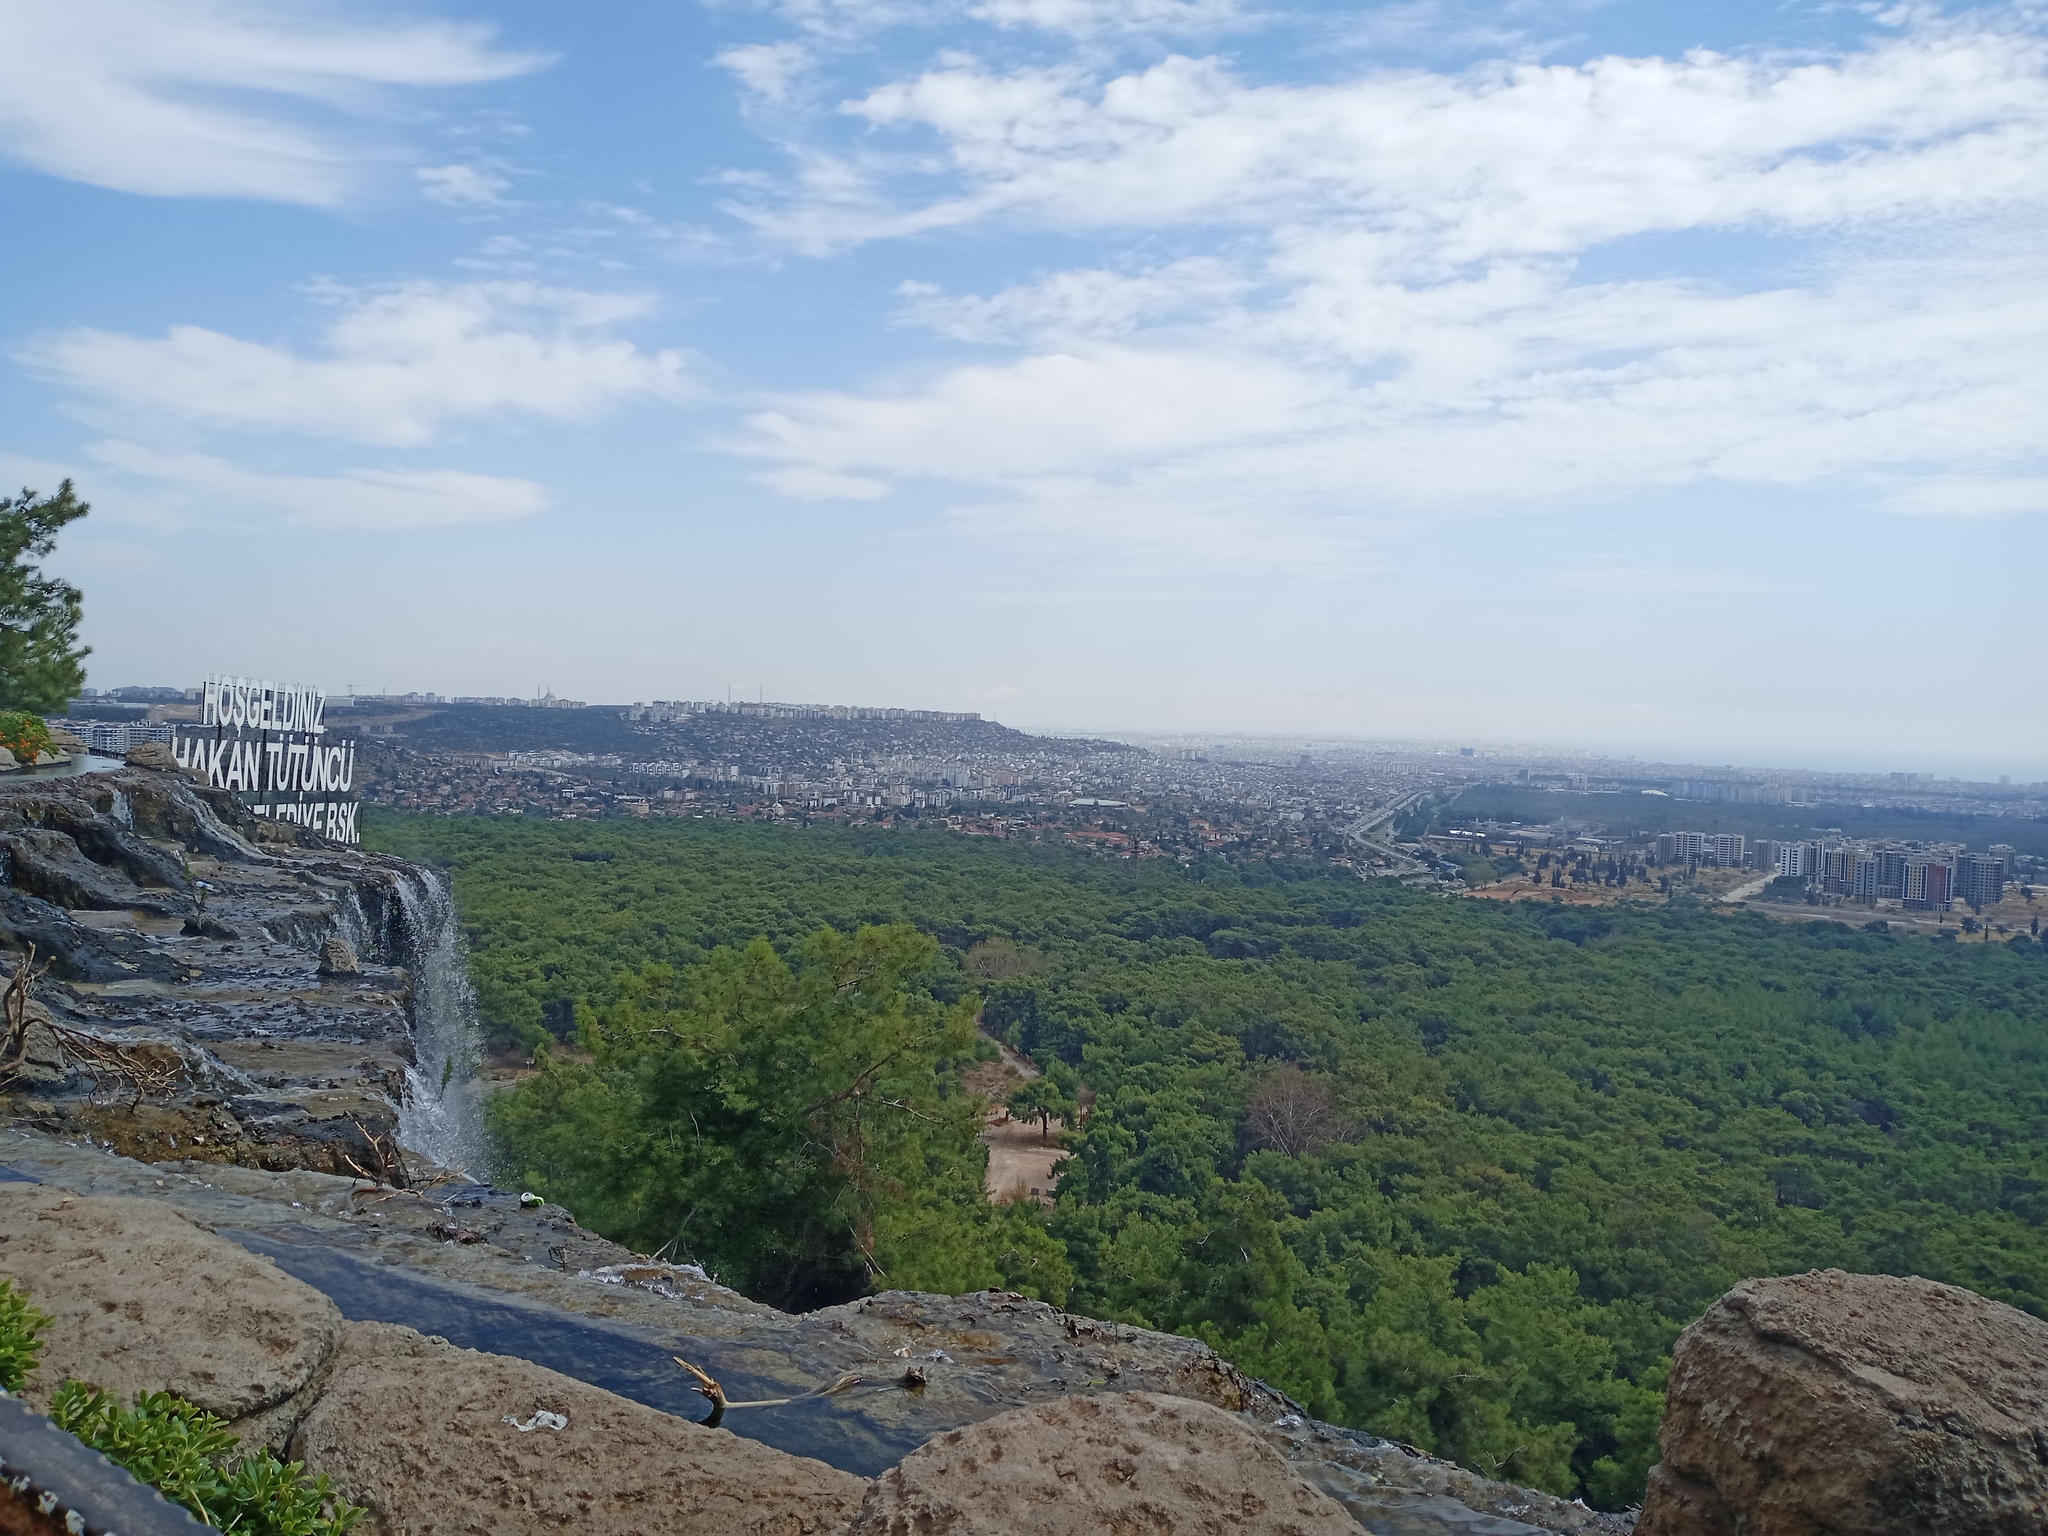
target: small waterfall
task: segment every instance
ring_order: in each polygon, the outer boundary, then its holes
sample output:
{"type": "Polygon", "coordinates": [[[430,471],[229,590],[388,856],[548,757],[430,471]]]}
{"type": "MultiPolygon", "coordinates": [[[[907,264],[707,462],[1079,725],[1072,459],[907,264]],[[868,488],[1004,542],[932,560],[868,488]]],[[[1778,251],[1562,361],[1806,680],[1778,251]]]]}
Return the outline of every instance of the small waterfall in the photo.
{"type": "Polygon", "coordinates": [[[481,1125],[480,1038],[475,995],[462,951],[451,886],[445,874],[418,869],[402,876],[398,893],[401,960],[412,977],[414,1065],[408,1068],[406,1091],[400,1110],[398,1139],[405,1148],[440,1165],[487,1178],[487,1145],[481,1125]]]}
{"type": "Polygon", "coordinates": [[[378,947],[373,938],[373,927],[357,890],[351,886],[337,901],[335,921],[341,935],[359,955],[375,955],[378,947]]]}

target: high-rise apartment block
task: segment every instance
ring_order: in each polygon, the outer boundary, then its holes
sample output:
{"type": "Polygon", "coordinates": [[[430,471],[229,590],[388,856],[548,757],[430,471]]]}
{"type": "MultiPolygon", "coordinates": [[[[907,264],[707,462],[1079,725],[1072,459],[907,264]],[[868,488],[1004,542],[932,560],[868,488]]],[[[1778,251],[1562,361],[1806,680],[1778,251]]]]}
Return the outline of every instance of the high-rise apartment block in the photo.
{"type": "Polygon", "coordinates": [[[1660,833],[1655,842],[1656,856],[1660,863],[1710,867],[1740,868],[1744,865],[1747,848],[1747,838],[1738,834],[1710,834],[1686,831],[1660,833]]]}
{"type": "Polygon", "coordinates": [[[1946,910],[1951,899],[1952,870],[1946,862],[1929,858],[1909,858],[1903,891],[1903,902],[1906,907],[1924,910],[1946,910]]]}
{"type": "Polygon", "coordinates": [[[1955,860],[1955,896],[1973,906],[1993,905],[2002,900],[2008,867],[2004,857],[1964,853],[1955,860]]]}

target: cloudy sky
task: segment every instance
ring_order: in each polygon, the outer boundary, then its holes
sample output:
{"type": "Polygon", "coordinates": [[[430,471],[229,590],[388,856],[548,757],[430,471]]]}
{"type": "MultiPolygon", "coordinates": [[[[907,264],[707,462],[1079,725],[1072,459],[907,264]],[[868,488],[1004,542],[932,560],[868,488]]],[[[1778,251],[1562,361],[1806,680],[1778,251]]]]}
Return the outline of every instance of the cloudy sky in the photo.
{"type": "Polygon", "coordinates": [[[630,699],[724,694],[975,709],[1021,725],[1337,733],[1557,742],[1704,760],[2048,776],[2048,219],[2048,11],[1733,0],[1264,6],[1259,0],[766,0],[325,4],[310,0],[8,0],[0,6],[0,481],[46,489],[70,474],[96,508],[59,555],[86,595],[94,683],[189,682],[221,669],[355,688],[630,699]]]}

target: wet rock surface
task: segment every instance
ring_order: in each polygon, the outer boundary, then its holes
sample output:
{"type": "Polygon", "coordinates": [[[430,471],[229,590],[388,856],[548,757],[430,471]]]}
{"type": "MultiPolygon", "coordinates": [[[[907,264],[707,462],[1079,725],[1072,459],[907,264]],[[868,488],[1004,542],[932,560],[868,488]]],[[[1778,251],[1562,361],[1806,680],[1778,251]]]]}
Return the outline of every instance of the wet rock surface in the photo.
{"type": "Polygon", "coordinates": [[[403,963],[419,950],[422,873],[401,861],[327,844],[306,831],[253,817],[229,796],[197,786],[180,773],[144,766],[76,776],[0,782],[0,943],[12,972],[32,950],[40,973],[26,1004],[32,1018],[12,1071],[0,1070],[0,1118],[99,1143],[148,1161],[195,1159],[391,1177],[405,1073],[414,1058],[415,978],[403,963]]]}
{"type": "Polygon", "coordinates": [[[0,1185],[0,1267],[51,1319],[39,1369],[22,1395],[35,1407],[47,1408],[52,1392],[66,1379],[79,1379],[130,1403],[143,1392],[170,1391],[237,1425],[238,1434],[283,1443],[291,1403],[319,1379],[339,1339],[343,1318],[330,1298],[148,1199],[75,1196],[59,1188],[16,1183],[0,1185]]]}
{"type": "Polygon", "coordinates": [[[1628,1520],[1481,1477],[1369,1436],[1317,1423],[1195,1341],[1076,1316],[1005,1292],[955,1297],[893,1292],[803,1316],[781,1313],[718,1285],[693,1268],[646,1261],[581,1229],[558,1207],[523,1208],[515,1194],[462,1183],[405,1191],[303,1170],[279,1173],[207,1163],[147,1165],[30,1130],[0,1131],[0,1169],[76,1194],[128,1194],[155,1200],[332,1297],[349,1320],[404,1324],[458,1346],[522,1359],[676,1417],[703,1420],[708,1406],[673,1357],[680,1356],[718,1379],[733,1402],[783,1401],[728,1410],[722,1426],[740,1438],[872,1478],[940,1433],[1071,1396],[1137,1390],[1205,1402],[1234,1417],[1375,1536],[1525,1536],[1528,1532],[1622,1533],[1628,1520]],[[924,1382],[905,1385],[914,1364],[924,1382]]]}
{"type": "Polygon", "coordinates": [[[2048,1323],[1969,1291],[1924,1280],[1828,1271],[1738,1284],[1679,1338],[1660,1439],[1663,1460],[1654,1471],[1638,1530],[1646,1536],[1886,1536],[1902,1532],[1937,1532],[1947,1536],[2018,1536],[2048,1529],[2048,1323]]]}
{"type": "Polygon", "coordinates": [[[291,1454],[312,1472],[328,1474],[371,1513],[360,1529],[389,1536],[510,1536],[570,1530],[590,1536],[638,1536],[656,1532],[713,1531],[740,1536],[816,1536],[845,1526],[868,1486],[861,1478],[654,1410],[519,1359],[462,1350],[404,1328],[352,1323],[323,1394],[293,1439],[291,1454]]]}
{"type": "Polygon", "coordinates": [[[1157,1536],[1346,1536],[1357,1528],[1341,1506],[1300,1479],[1276,1451],[1241,1419],[1207,1404],[1158,1394],[1119,1393],[1063,1398],[936,1436],[872,1483],[849,1536],[1083,1536],[1141,1531],[1157,1536]]]}

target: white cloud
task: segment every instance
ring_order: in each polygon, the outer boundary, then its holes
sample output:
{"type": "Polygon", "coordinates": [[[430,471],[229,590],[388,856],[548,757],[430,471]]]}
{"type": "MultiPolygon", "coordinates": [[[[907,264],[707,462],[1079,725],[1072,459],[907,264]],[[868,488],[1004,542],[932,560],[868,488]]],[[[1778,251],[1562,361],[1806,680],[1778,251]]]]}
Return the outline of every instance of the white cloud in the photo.
{"type": "Polygon", "coordinates": [[[425,195],[432,200],[455,206],[488,206],[501,202],[510,185],[509,180],[500,174],[474,165],[452,164],[447,166],[417,168],[415,174],[425,195]]]}
{"type": "MultiPolygon", "coordinates": [[[[1082,39],[1139,35],[1178,35],[1216,31],[1243,25],[1247,17],[1239,0],[775,0],[771,9],[812,39],[840,46],[867,44],[876,34],[890,29],[955,25],[964,20],[979,21],[1004,30],[1028,29],[1082,39]]],[[[719,61],[730,64],[730,55],[750,53],[752,49],[734,49],[719,61]]]]}
{"type": "Polygon", "coordinates": [[[1027,27],[1084,38],[1117,33],[1179,33],[1215,31],[1238,23],[1243,17],[1236,0],[980,0],[969,7],[969,14],[1004,28],[1027,27]]]}
{"type": "Polygon", "coordinates": [[[928,142],[896,161],[867,147],[859,157],[813,154],[788,202],[746,210],[768,234],[813,249],[1000,218],[1033,226],[1073,230],[1345,220],[1376,237],[1371,259],[1385,270],[1434,271],[1503,254],[1563,253],[1645,232],[1762,224],[1797,229],[1910,213],[1968,210],[2042,194],[2048,182],[2048,42],[2013,28],[1929,26],[1827,62],[1698,53],[1680,59],[1605,57],[1580,65],[1494,65],[1464,73],[1380,72],[1330,85],[1251,85],[1216,61],[1178,57],[1103,81],[1079,64],[993,73],[966,62],[878,88],[844,109],[878,129],[919,131],[928,142]],[[895,197],[891,176],[928,180],[935,152],[951,175],[948,192],[919,200],[895,197]]]}
{"type": "Polygon", "coordinates": [[[758,478],[777,492],[792,499],[808,501],[844,500],[875,501],[885,496],[889,489],[887,482],[865,477],[847,475],[806,467],[792,467],[765,473],[758,478]]]}
{"type": "Polygon", "coordinates": [[[1910,514],[1972,517],[2048,513],[2048,474],[2010,477],[1968,477],[1900,488],[1886,500],[1892,510],[1910,514]]]}
{"type": "Polygon", "coordinates": [[[1180,59],[1101,81],[1080,64],[994,75],[964,63],[870,92],[850,109],[878,129],[917,128],[925,137],[903,173],[882,153],[811,156],[764,230],[810,249],[961,225],[1009,224],[1131,244],[1132,254],[975,296],[905,284],[905,317],[959,340],[1013,349],[1012,360],[945,372],[921,387],[813,393],[761,415],[752,449],[796,466],[887,480],[934,477],[976,488],[975,522],[1024,534],[1166,545],[1224,561],[1353,560],[1362,532],[1390,520],[1648,496],[1686,485],[1821,487],[1843,505],[1959,513],[2034,510],[2046,471],[2038,424],[2048,418],[2048,292],[2040,237],[2048,207],[2048,45],[2007,17],[1928,22],[1834,58],[1598,59],[1581,66],[1500,65],[1462,74],[1382,73],[1330,86],[1250,86],[1218,63],[1180,59]],[[1148,258],[1160,230],[1184,247],[1219,228],[1208,255],[1148,258]],[[1691,237],[1736,233],[1748,268],[1691,237]],[[1623,241],[1665,238],[1647,273],[1623,241]],[[1606,247],[1607,278],[1586,275],[1587,258],[1606,247]]]}
{"type": "Polygon", "coordinates": [[[1293,430],[1325,393],[1314,378],[1255,358],[1231,358],[1192,352],[1102,346],[1085,353],[1042,353],[1005,367],[972,366],[952,370],[921,391],[876,396],[824,393],[785,397],[751,419],[757,453],[787,455],[810,467],[838,473],[867,470],[985,482],[1020,475],[1056,474],[1190,450],[1209,442],[1293,430]]]}
{"type": "Polygon", "coordinates": [[[787,40],[777,43],[740,46],[727,49],[716,55],[714,62],[727,69],[752,93],[773,105],[781,105],[790,100],[794,86],[813,65],[812,49],[800,42],[787,40]]]}
{"type": "Polygon", "coordinates": [[[357,20],[344,9],[315,3],[259,4],[252,0],[10,0],[0,7],[0,151],[48,174],[142,195],[243,197],[324,205],[342,201],[355,191],[376,151],[362,139],[363,125],[386,115],[386,101],[395,91],[453,87],[501,80],[540,66],[540,57],[493,49],[487,28],[441,22],[398,23],[357,20]]]}
{"type": "Polygon", "coordinates": [[[520,282],[489,282],[455,286],[415,283],[373,292],[338,290],[328,295],[341,307],[318,358],[194,326],[176,326],[159,339],[81,328],[36,337],[16,353],[29,368],[127,412],[246,429],[299,432],[392,446],[422,445],[450,419],[516,411],[560,419],[582,419],[630,398],[685,394],[684,360],[675,351],[645,352],[609,331],[649,307],[641,297],[550,288],[520,282]]]}
{"type": "MultiPolygon", "coordinates": [[[[1934,510],[2017,509],[2037,480],[1977,478],[2040,459],[2038,423],[2048,417],[2048,299],[2033,261],[1972,265],[1934,258],[1863,266],[1812,286],[1741,295],[1674,281],[1574,285],[1558,266],[1502,268],[1473,283],[1417,291],[1356,276],[1336,249],[1286,253],[1296,284],[1284,302],[1262,310],[1233,302],[1205,318],[1131,334],[1110,305],[1118,343],[1079,347],[1071,319],[1040,310],[1048,285],[1030,285],[1015,305],[989,307],[1043,324],[1020,361],[951,371],[918,390],[800,396],[757,418],[754,450],[800,465],[885,479],[939,478],[1011,493],[1009,512],[983,505],[974,516],[987,527],[1145,540],[1234,559],[1279,548],[1262,531],[1286,525],[1288,548],[1340,544],[1344,528],[1421,515],[1482,515],[1576,498],[1603,500],[1694,483],[1835,486],[1843,500],[1934,510]]],[[[1099,286],[1083,281],[1081,315],[1100,316],[1099,286]]]]}
{"type": "Polygon", "coordinates": [[[100,463],[158,486],[182,503],[216,513],[222,510],[251,512],[306,527],[345,530],[405,530],[498,522],[530,516],[546,508],[551,499],[545,487],[528,480],[447,470],[354,469],[338,476],[274,475],[248,470],[216,457],[199,454],[166,454],[123,441],[108,441],[91,450],[100,463]]]}
{"type": "Polygon", "coordinates": [[[957,340],[990,343],[1036,338],[1125,336],[1148,324],[1197,321],[1212,317],[1241,301],[1252,284],[1243,272],[1218,258],[1196,257],[1133,273],[1090,268],[1064,272],[989,296],[945,294],[932,285],[914,282],[901,285],[905,319],[957,340]]]}

